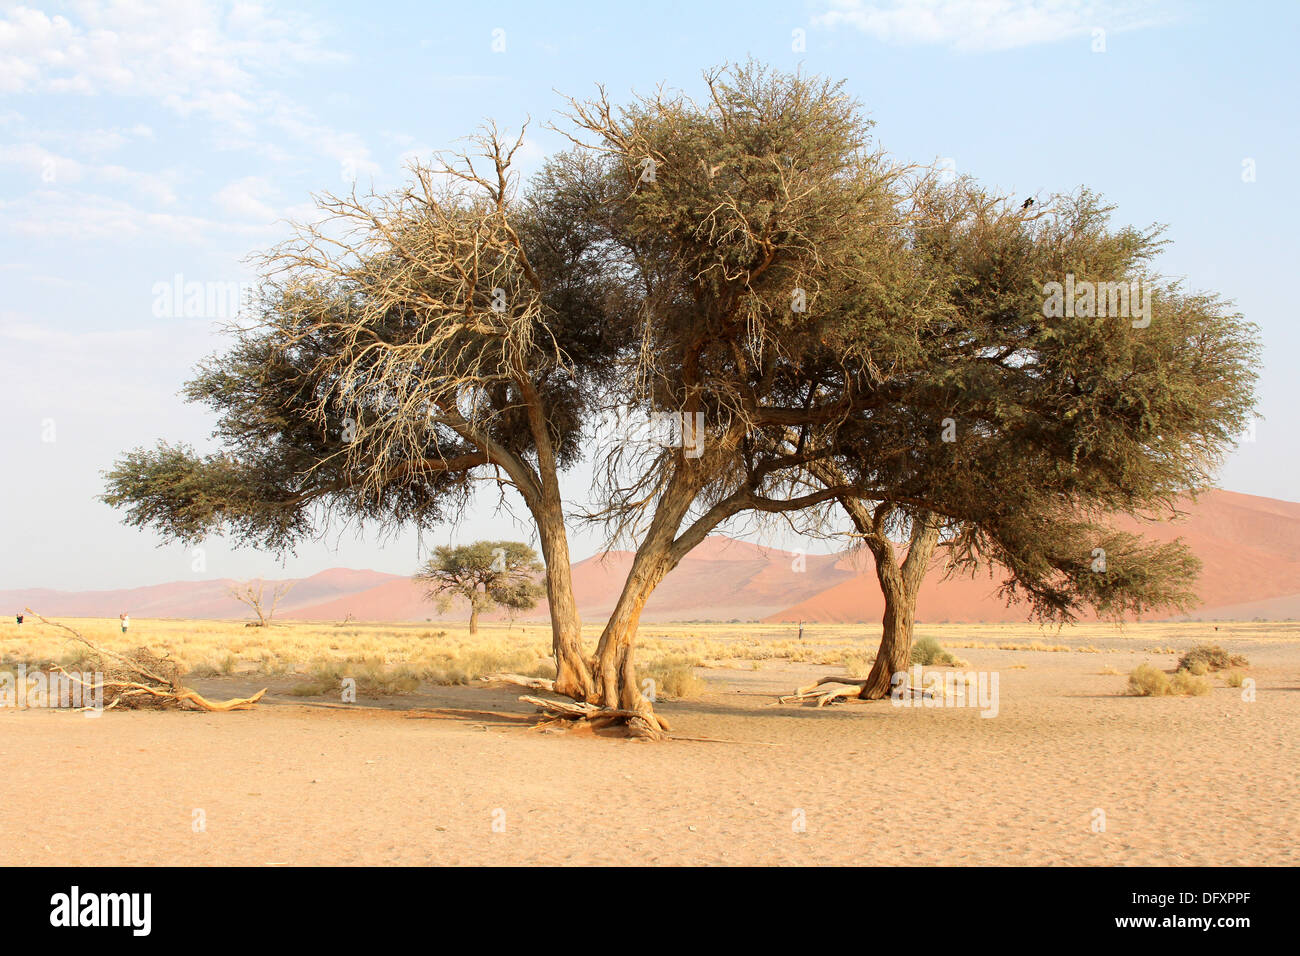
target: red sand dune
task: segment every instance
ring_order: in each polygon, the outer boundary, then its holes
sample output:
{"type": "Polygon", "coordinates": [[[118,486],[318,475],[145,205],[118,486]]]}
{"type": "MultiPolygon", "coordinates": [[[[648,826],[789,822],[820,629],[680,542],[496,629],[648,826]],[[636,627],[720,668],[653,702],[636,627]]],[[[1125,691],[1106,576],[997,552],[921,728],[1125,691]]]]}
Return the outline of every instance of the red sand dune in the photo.
{"type": "MultiPolygon", "coordinates": [[[[747,620],[830,622],[878,621],[884,608],[869,557],[861,552],[806,556],[715,535],[705,540],[664,580],[650,599],[642,618],[645,622],[747,620]]],[[[1180,507],[1188,515],[1175,522],[1123,521],[1121,526],[1161,541],[1181,536],[1204,563],[1199,588],[1202,604],[1188,616],[1201,619],[1291,619],[1300,617],[1300,503],[1213,490],[1180,507]]],[[[385,621],[463,620],[468,616],[463,606],[453,605],[443,614],[409,578],[375,571],[332,569],[298,582],[277,611],[285,619],[385,621]]],[[[30,606],[47,615],[114,617],[123,609],[138,617],[248,618],[246,609],[227,595],[228,581],[195,581],[115,591],[63,592],[38,589],[0,592],[0,608],[30,606]]],[[[1000,579],[983,576],[943,580],[937,564],[926,579],[918,603],[919,621],[1022,621],[1028,618],[1023,606],[1006,607],[995,595],[1000,579]]],[[[573,565],[576,598],[584,621],[600,622],[614,606],[633,557],[628,551],[611,551],[573,565]]],[[[545,603],[521,619],[545,620],[545,603]]]]}
{"type": "MultiPolygon", "coordinates": [[[[1188,515],[1173,521],[1148,522],[1126,519],[1116,525],[1154,540],[1166,541],[1181,537],[1203,563],[1198,589],[1202,604],[1187,615],[1155,614],[1151,619],[1285,619],[1300,616],[1300,504],[1218,490],[1202,494],[1197,502],[1183,501],[1178,507],[1188,515]]],[[[941,561],[937,556],[918,597],[917,618],[924,622],[1017,622],[1029,619],[1024,605],[1008,606],[995,595],[1002,578],[985,575],[944,579],[941,561]]],[[[883,612],[883,600],[873,572],[840,584],[764,619],[775,622],[804,620],[831,622],[876,621],[883,612]]]]}

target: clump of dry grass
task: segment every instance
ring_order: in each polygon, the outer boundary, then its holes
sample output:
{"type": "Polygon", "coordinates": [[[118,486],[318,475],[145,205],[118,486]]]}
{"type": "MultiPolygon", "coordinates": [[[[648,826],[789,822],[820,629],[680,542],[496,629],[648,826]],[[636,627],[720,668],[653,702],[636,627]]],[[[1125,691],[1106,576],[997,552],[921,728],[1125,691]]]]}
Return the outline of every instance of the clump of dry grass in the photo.
{"type": "Polygon", "coordinates": [[[311,671],[312,682],[298,685],[300,696],[311,696],[306,689],[308,685],[320,688],[319,694],[330,693],[334,689],[341,689],[344,679],[351,678],[356,682],[357,697],[384,697],[410,693],[418,689],[421,682],[419,673],[408,665],[389,666],[379,657],[369,657],[358,660],[332,661],[319,664],[311,671]]]}
{"type": "Polygon", "coordinates": [[[847,651],[843,653],[841,661],[848,675],[854,677],[863,678],[868,676],[875,661],[875,655],[859,651],[847,651]]]}
{"type": "Polygon", "coordinates": [[[1239,655],[1231,655],[1218,645],[1198,644],[1192,648],[1180,658],[1176,670],[1187,671],[1199,676],[1211,671],[1227,670],[1231,668],[1248,666],[1247,658],[1239,655]]]}
{"type": "Polygon", "coordinates": [[[1179,696],[1201,696],[1208,695],[1211,691],[1211,686],[1208,680],[1204,677],[1192,675],[1184,671],[1176,671],[1170,683],[1172,694],[1179,696]]]}
{"type": "Polygon", "coordinates": [[[1168,675],[1154,666],[1144,663],[1135,668],[1129,676],[1128,691],[1130,695],[1139,696],[1167,696],[1170,692],[1170,683],[1168,675]]]}
{"type": "Polygon", "coordinates": [[[1164,672],[1149,664],[1140,664],[1129,676],[1128,693],[1135,696],[1202,696],[1210,693],[1211,688],[1209,682],[1204,678],[1185,671],[1176,671],[1172,679],[1164,672]]]}
{"type": "Polygon", "coordinates": [[[1222,675],[1225,682],[1229,687],[1237,688],[1241,687],[1244,681],[1244,677],[1239,671],[1233,670],[1222,675]]]}
{"type": "Polygon", "coordinates": [[[696,675],[695,669],[700,663],[698,659],[690,656],[677,654],[659,657],[641,671],[641,677],[653,681],[654,696],[659,699],[664,697],[681,699],[699,697],[707,687],[707,683],[696,675]]]}

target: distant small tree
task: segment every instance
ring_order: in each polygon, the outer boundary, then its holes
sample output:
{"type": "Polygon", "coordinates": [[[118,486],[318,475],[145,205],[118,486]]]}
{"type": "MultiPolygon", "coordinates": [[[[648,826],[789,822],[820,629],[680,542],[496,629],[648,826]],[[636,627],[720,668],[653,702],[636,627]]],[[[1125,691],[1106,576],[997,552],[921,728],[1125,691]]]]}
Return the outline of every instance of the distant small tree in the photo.
{"type": "Polygon", "coordinates": [[[479,614],[495,606],[517,611],[534,608],[546,591],[540,579],[545,569],[534,550],[521,542],[503,541],[482,541],[459,547],[439,546],[433,556],[415,575],[415,580],[427,586],[430,597],[438,600],[440,609],[445,610],[453,596],[464,597],[470,606],[470,633],[476,634],[479,614]]]}
{"type": "Polygon", "coordinates": [[[275,584],[269,596],[265,591],[265,583],[261,578],[235,584],[228,589],[230,596],[251,608],[257,616],[258,621],[249,625],[263,627],[268,626],[281,599],[288,594],[296,582],[284,582],[275,584]]]}

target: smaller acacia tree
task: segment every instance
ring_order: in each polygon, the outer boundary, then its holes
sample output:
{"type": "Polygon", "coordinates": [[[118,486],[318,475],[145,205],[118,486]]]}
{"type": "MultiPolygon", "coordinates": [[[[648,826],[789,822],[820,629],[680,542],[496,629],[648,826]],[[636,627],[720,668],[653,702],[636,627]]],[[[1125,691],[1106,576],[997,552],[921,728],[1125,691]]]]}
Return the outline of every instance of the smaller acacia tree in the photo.
{"type": "Polygon", "coordinates": [[[250,622],[248,626],[265,627],[269,625],[279,603],[288,593],[296,582],[281,582],[273,585],[270,595],[266,595],[265,582],[260,579],[237,583],[228,589],[230,596],[251,608],[257,616],[257,622],[250,622]]]}
{"type": "Polygon", "coordinates": [[[479,614],[495,606],[515,610],[526,610],[535,607],[546,591],[539,579],[546,571],[534,550],[521,542],[503,541],[481,541],[460,547],[442,546],[436,548],[434,555],[415,575],[415,580],[428,586],[430,596],[437,599],[441,610],[445,610],[453,596],[463,597],[470,605],[470,634],[476,634],[479,614]]]}

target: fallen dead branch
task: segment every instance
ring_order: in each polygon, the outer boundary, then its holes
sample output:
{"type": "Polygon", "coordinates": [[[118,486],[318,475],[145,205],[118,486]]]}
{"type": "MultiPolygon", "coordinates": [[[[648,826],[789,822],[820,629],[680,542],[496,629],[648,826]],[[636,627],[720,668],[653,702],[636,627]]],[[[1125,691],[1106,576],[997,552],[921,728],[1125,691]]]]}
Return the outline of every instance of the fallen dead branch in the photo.
{"type": "Polygon", "coordinates": [[[42,623],[66,632],[91,652],[87,667],[97,675],[92,683],[60,667],[56,669],[89,692],[102,691],[105,710],[120,707],[124,709],[194,709],[210,712],[223,712],[251,708],[264,696],[266,688],[249,698],[238,698],[225,701],[211,701],[181,683],[181,670],[177,663],[166,656],[160,657],[144,646],[127,653],[119,653],[97,645],[72,628],[59,622],[48,620],[28,607],[24,612],[42,623]]]}
{"type": "MultiPolygon", "coordinates": [[[[796,689],[795,693],[777,698],[779,703],[814,703],[818,708],[833,703],[859,699],[862,688],[866,686],[868,680],[842,676],[823,677],[814,683],[796,689]]],[[[928,692],[908,686],[903,692],[915,697],[929,698],[933,696],[928,692]]]]}
{"type": "Polygon", "coordinates": [[[508,673],[497,673],[483,676],[478,679],[484,682],[501,682],[513,684],[535,690],[543,690],[555,694],[554,681],[546,678],[532,677],[508,673]]]}
{"type": "Polygon", "coordinates": [[[822,678],[813,684],[800,687],[792,694],[778,698],[780,703],[807,702],[815,702],[816,706],[820,707],[833,702],[857,698],[866,683],[865,679],[857,679],[837,676],[822,678]]]}
{"type": "MultiPolygon", "coordinates": [[[[612,708],[570,699],[549,699],[526,695],[519,697],[520,701],[534,705],[545,717],[539,727],[551,727],[568,722],[587,722],[592,729],[603,729],[618,725],[625,726],[631,736],[652,739],[664,739],[669,729],[667,722],[650,710],[641,711],[612,708]]],[[[530,689],[555,693],[553,680],[506,673],[482,676],[481,681],[510,683],[530,689]]]]}

